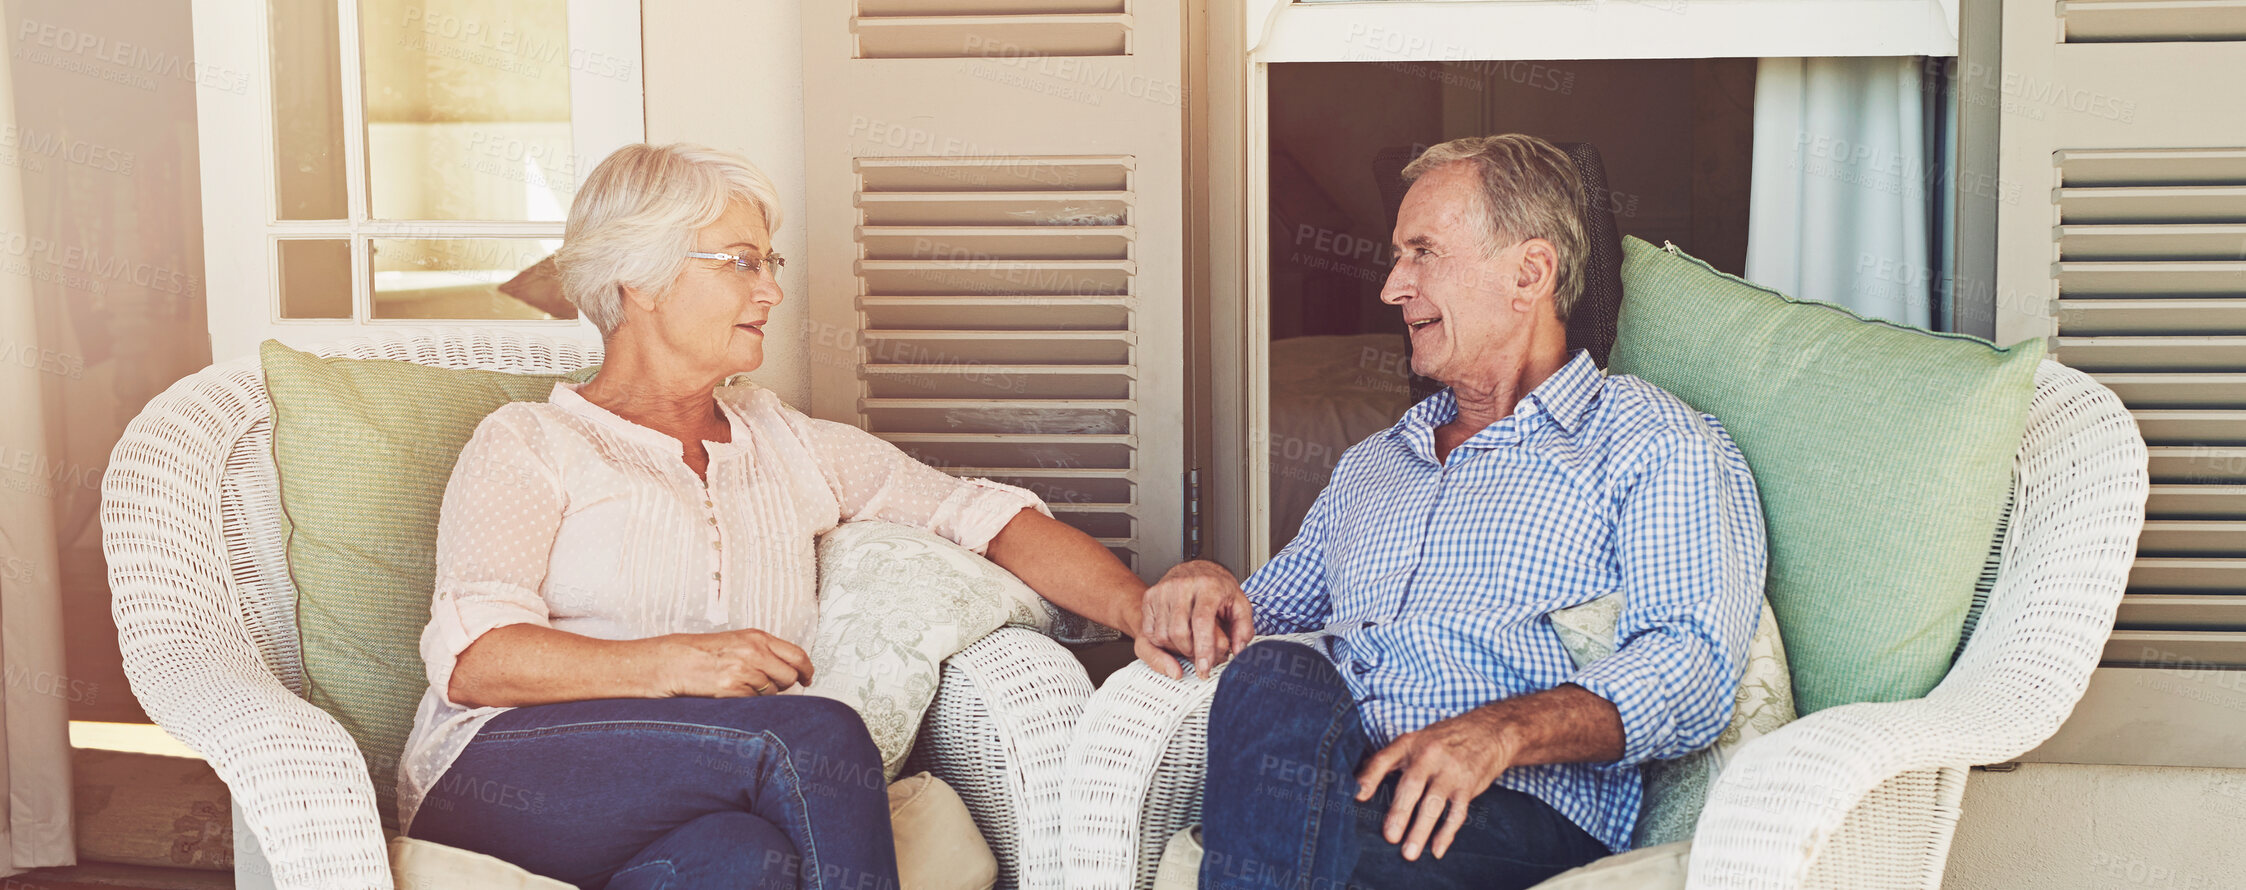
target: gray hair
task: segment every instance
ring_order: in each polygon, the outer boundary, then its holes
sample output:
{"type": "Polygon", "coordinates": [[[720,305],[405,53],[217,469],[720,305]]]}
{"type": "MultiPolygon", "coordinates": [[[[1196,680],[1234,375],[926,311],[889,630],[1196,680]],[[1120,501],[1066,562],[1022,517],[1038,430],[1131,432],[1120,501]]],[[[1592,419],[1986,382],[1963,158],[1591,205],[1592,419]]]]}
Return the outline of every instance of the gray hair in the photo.
{"type": "Polygon", "coordinates": [[[698,230],[715,223],[734,202],[747,202],[759,210],[769,231],[777,232],[782,220],[776,187],[755,165],[737,154],[686,142],[659,146],[636,143],[622,147],[600,162],[580,184],[565,225],[564,243],[554,256],[563,296],[606,336],[623,321],[622,287],[629,286],[661,298],[667,295],[686,267],[698,230]]]}
{"type": "Polygon", "coordinates": [[[1486,256],[1519,241],[1540,237],[1554,245],[1558,263],[1554,287],[1554,301],[1557,317],[1564,322],[1582,293],[1589,245],[1583,215],[1584,188],[1572,159],[1554,144],[1535,136],[1507,134],[1456,139],[1431,147],[1403,168],[1406,185],[1437,169],[1456,163],[1469,163],[1483,187],[1476,193],[1485,217],[1483,250],[1486,256]]]}

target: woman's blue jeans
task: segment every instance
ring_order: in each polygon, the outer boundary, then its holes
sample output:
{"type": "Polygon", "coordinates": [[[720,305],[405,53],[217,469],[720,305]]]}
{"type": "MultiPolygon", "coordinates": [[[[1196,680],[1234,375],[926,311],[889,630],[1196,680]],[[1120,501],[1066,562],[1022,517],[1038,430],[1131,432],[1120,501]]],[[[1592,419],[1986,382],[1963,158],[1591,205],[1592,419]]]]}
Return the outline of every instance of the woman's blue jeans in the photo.
{"type": "Polygon", "coordinates": [[[1493,890],[1530,887],[1558,873],[1608,854],[1605,846],[1548,805],[1529,795],[1496,785],[1472,801],[1467,820],[1441,860],[1427,850],[1413,863],[1380,834],[1397,784],[1393,772],[1370,801],[1358,803],[1355,773],[1371,747],[1353,696],[1325,654],[1297,642],[1267,641],[1253,644],[1234,658],[1222,677],[1209,717],[1200,886],[1206,890],[1353,890],[1360,888],[1471,888],[1493,890]]]}
{"type": "Polygon", "coordinates": [[[782,888],[810,890],[897,890],[898,879],[881,758],[856,711],[829,698],[789,695],[743,698],[608,699],[523,707],[504,712],[487,723],[430,791],[411,825],[411,836],[487,854],[584,888],[782,888]]]}

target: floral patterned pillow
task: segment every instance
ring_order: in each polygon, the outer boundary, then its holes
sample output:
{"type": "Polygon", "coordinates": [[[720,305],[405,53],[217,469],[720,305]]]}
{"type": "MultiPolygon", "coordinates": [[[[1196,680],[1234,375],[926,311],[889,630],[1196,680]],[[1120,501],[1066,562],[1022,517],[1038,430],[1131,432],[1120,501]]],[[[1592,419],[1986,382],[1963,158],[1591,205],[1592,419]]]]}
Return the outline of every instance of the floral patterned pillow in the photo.
{"type": "MultiPolygon", "coordinates": [[[[1633,836],[1634,847],[1641,848],[1690,839],[1712,783],[1740,746],[1797,718],[1786,656],[1775,619],[1766,599],[1750,648],[1729,725],[1712,746],[1672,760],[1653,761],[1644,767],[1645,801],[1633,836]]],[[[1550,620],[1579,670],[1613,653],[1623,594],[1611,594],[1580,606],[1550,613],[1550,620]]]]}
{"type": "Polygon", "coordinates": [[[883,756],[886,778],[896,780],[940,682],[941,662],[1004,625],[1038,629],[1066,643],[1114,638],[1114,632],[1051,605],[1010,573],[969,550],[926,531],[889,522],[848,522],[823,536],[817,548],[819,620],[809,652],[816,671],[814,683],[801,692],[831,698],[853,706],[862,716],[883,756]]]}

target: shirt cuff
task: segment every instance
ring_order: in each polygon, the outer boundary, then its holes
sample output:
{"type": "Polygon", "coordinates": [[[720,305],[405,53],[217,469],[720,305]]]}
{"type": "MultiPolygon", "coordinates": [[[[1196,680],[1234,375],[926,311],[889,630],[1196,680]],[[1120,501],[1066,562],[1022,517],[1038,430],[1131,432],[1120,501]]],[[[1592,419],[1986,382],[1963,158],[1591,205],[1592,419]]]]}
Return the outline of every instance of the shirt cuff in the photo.
{"type": "Polygon", "coordinates": [[[432,613],[432,620],[423,636],[421,651],[431,685],[448,705],[465,707],[450,699],[449,686],[459,655],[481,636],[500,627],[524,623],[550,628],[550,619],[542,600],[534,604],[517,601],[519,594],[499,598],[475,595],[463,600],[459,590],[440,591],[432,613]]]}
{"type": "Polygon", "coordinates": [[[1667,677],[1646,659],[1629,657],[1626,651],[1603,659],[1579,671],[1566,682],[1578,686],[1616,706],[1623,729],[1624,744],[1622,757],[1612,764],[1598,764],[1604,768],[1632,768],[1661,756],[1678,733],[1672,705],[1667,699],[1667,677]]]}
{"type": "Polygon", "coordinates": [[[1049,518],[1052,512],[1038,496],[1025,489],[980,478],[963,478],[938,511],[932,530],[982,556],[991,541],[1024,509],[1034,509],[1049,518]]]}

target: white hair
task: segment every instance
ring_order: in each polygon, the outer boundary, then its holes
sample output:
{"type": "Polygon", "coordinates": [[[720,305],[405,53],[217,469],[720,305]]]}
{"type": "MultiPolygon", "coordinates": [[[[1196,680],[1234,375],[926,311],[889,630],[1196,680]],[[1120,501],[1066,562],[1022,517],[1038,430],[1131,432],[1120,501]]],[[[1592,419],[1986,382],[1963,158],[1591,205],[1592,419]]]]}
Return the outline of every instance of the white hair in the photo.
{"type": "Polygon", "coordinates": [[[565,227],[564,242],[554,258],[563,294],[606,337],[623,321],[622,287],[629,286],[660,298],[666,297],[685,268],[698,231],[716,222],[733,203],[746,202],[760,211],[769,232],[777,232],[782,222],[778,196],[772,182],[751,162],[736,154],[686,142],[657,146],[636,142],[619,149],[598,164],[580,184],[565,227]]]}

